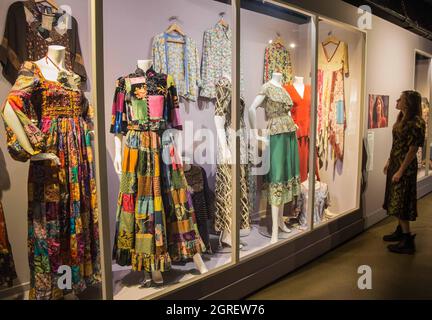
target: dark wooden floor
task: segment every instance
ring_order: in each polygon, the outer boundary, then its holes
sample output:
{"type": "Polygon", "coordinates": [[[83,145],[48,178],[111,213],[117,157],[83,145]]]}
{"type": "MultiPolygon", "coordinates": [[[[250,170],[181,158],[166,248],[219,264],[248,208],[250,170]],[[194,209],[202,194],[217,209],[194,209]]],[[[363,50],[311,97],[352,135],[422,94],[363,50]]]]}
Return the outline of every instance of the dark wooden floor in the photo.
{"type": "Polygon", "coordinates": [[[417,251],[416,255],[399,255],[388,252],[386,243],[382,242],[382,236],[393,231],[396,225],[396,219],[388,218],[357,237],[284,278],[252,295],[247,299],[403,299],[432,299],[432,194],[418,201],[419,218],[412,226],[412,232],[417,234],[416,241],[417,251]],[[372,290],[360,290],[357,285],[360,276],[357,271],[360,265],[369,265],[372,270],[372,290]]]}

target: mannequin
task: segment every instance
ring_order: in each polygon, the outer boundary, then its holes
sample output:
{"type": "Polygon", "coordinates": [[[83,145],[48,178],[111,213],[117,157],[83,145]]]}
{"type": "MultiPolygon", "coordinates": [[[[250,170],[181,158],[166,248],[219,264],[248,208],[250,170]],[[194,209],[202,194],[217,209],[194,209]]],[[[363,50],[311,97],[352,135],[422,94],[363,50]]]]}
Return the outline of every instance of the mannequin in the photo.
{"type": "Polygon", "coordinates": [[[304,79],[303,77],[295,76],[294,78],[293,85],[300,97],[303,99],[304,97],[305,88],[304,79]]]}
{"type": "MultiPolygon", "coordinates": [[[[31,161],[36,161],[51,160],[55,161],[57,165],[60,165],[60,160],[54,153],[44,153],[33,155],[35,153],[27,137],[21,124],[9,103],[6,103],[3,113],[5,121],[16,135],[19,142],[23,149],[34,156],[31,157],[31,161]]],[[[56,45],[48,46],[47,58],[43,58],[36,62],[35,62],[46,79],[50,81],[57,81],[59,72],[61,70],[66,70],[65,65],[65,47],[56,45]]]]}
{"type": "MultiPolygon", "coordinates": [[[[123,134],[116,134],[114,139],[115,143],[115,147],[114,168],[116,173],[120,177],[122,173],[122,152],[123,134]]],[[[145,280],[141,283],[142,287],[147,287],[151,286],[152,281],[157,285],[163,284],[163,279],[162,272],[158,270],[156,271],[152,271],[151,275],[145,271],[145,280]]],[[[202,274],[209,272],[203,261],[201,255],[198,253],[193,256],[193,260],[195,264],[197,270],[202,274]]],[[[137,67],[142,70],[146,71],[151,68],[153,63],[152,60],[137,60],[137,67]]],[[[172,134],[170,137],[173,140],[172,134]]]]}
{"type": "MultiPolygon", "coordinates": [[[[122,145],[123,135],[121,134],[117,134],[114,139],[115,145],[114,169],[118,176],[121,176],[122,168],[122,145]]],[[[138,60],[137,63],[137,67],[143,71],[147,71],[152,65],[152,60],[138,60]]]]}
{"type": "MultiPolygon", "coordinates": [[[[216,178],[216,190],[219,182],[222,187],[222,185],[230,182],[232,178],[230,173],[226,173],[222,167],[234,165],[234,161],[230,147],[232,143],[232,138],[235,134],[227,123],[230,123],[231,107],[230,99],[231,95],[226,92],[220,93],[219,89],[224,88],[230,92],[231,88],[231,76],[227,75],[220,79],[216,84],[217,90],[216,98],[215,115],[214,117],[217,137],[218,151],[218,170],[216,178]]],[[[223,227],[219,227],[218,231],[221,231],[219,239],[219,243],[220,247],[226,246],[231,247],[232,243],[231,233],[229,228],[230,222],[221,217],[227,213],[221,213],[220,221],[225,221],[223,227]]],[[[244,201],[241,208],[242,216],[242,222],[240,236],[243,237],[250,235],[250,226],[242,223],[246,220],[245,215],[249,216],[249,210],[244,208],[244,201]]],[[[246,143],[245,135],[242,134],[240,138],[241,168],[247,171],[249,170],[243,166],[248,162],[243,158],[247,152],[244,147],[246,143]]],[[[216,207],[223,202],[223,205],[230,205],[231,202],[221,201],[220,197],[216,196],[216,207]]],[[[240,183],[243,188],[246,183],[244,180],[248,173],[244,173],[244,177],[241,173],[240,183]]],[[[241,120],[241,130],[244,130],[245,126],[243,118],[241,120]]],[[[242,249],[248,244],[240,242],[239,248],[242,249]]],[[[240,111],[242,117],[244,113],[244,104],[240,111]]],[[[244,188],[242,191],[248,193],[244,188]]],[[[216,220],[215,225],[218,224],[216,220]]]]}
{"type": "MultiPolygon", "coordinates": [[[[257,128],[257,119],[256,112],[257,108],[261,106],[265,99],[265,95],[258,95],[253,102],[249,109],[249,118],[250,126],[252,131],[251,136],[254,141],[251,142],[256,146],[260,140],[264,143],[265,147],[269,147],[269,141],[268,137],[259,136],[257,128]]],[[[276,243],[278,239],[278,233],[279,229],[285,233],[290,233],[291,231],[285,224],[283,216],[283,205],[279,206],[271,205],[272,217],[272,229],[271,244],[276,243]]],[[[274,85],[278,87],[282,88],[282,74],[274,72],[270,81],[274,85]]]]}

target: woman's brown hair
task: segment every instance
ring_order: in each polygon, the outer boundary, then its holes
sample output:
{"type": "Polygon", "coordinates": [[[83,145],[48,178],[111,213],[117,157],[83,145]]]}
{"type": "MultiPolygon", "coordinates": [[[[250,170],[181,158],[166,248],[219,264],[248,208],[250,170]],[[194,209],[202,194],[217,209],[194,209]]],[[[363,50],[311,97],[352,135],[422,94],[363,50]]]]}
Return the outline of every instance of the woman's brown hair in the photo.
{"type": "Polygon", "coordinates": [[[416,91],[412,90],[407,90],[402,92],[406,99],[407,106],[405,114],[401,111],[398,116],[395,124],[395,128],[400,129],[404,126],[406,122],[412,120],[417,116],[422,117],[422,108],[421,104],[422,98],[420,93],[416,91]]]}

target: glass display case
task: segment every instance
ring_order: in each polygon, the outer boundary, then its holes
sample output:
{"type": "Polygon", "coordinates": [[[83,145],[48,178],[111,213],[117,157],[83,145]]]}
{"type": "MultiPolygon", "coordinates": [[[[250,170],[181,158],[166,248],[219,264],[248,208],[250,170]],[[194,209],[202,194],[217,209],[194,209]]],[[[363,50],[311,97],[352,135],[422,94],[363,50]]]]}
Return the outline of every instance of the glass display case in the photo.
{"type": "Polygon", "coordinates": [[[103,2],[103,19],[111,23],[104,25],[105,123],[111,123],[111,130],[106,130],[110,233],[111,245],[114,249],[112,273],[114,299],[136,299],[147,298],[197,277],[227,266],[232,262],[233,212],[232,190],[233,180],[231,137],[232,46],[232,12],[230,1],[192,0],[133,1],[121,2],[112,0],[103,2]],[[112,111],[109,103],[115,96],[112,111]],[[146,19],[139,18],[146,11],[146,19]]]}
{"type": "Polygon", "coordinates": [[[248,188],[243,191],[242,201],[248,204],[248,223],[241,224],[240,237],[240,258],[247,257],[254,253],[260,252],[272,244],[297,237],[310,229],[307,206],[308,191],[309,143],[312,130],[310,123],[312,99],[313,56],[312,52],[313,36],[312,16],[275,2],[265,2],[242,0],[241,5],[240,18],[241,22],[240,41],[241,91],[245,106],[244,115],[246,126],[249,130],[249,157],[248,166],[244,168],[249,174],[244,180],[248,188]]]}
{"type": "Polygon", "coordinates": [[[318,57],[316,127],[316,138],[317,168],[315,178],[315,213],[313,221],[317,225],[357,210],[360,205],[360,185],[362,165],[361,156],[362,152],[364,101],[364,67],[365,33],[352,27],[323,19],[319,21],[318,42],[318,57]]]}
{"type": "MultiPolygon", "coordinates": [[[[46,189],[28,187],[29,203],[22,192],[27,188],[28,165],[12,160],[22,148],[10,125],[1,128],[0,150],[0,197],[4,211],[0,210],[0,244],[13,253],[17,277],[0,277],[10,288],[0,292],[0,297],[28,298],[29,289],[38,289],[34,298],[54,298],[74,292],[79,299],[136,299],[221,297],[229,288],[237,286],[234,297],[243,296],[300,266],[363,230],[364,214],[361,204],[364,158],[362,141],[368,135],[366,122],[375,119],[365,93],[366,31],[279,0],[126,0],[58,1],[59,6],[76,18],[68,35],[75,40],[64,41],[67,73],[61,73],[45,56],[49,44],[59,44],[58,21],[47,30],[50,19],[35,23],[54,10],[27,0],[35,14],[32,20],[15,23],[31,27],[44,49],[41,56],[32,55],[22,59],[34,61],[21,73],[27,81],[30,73],[37,76],[32,84],[66,91],[79,102],[60,115],[55,100],[49,111],[31,110],[33,101],[19,104],[22,97],[28,99],[34,92],[24,86],[17,98],[12,96],[10,74],[0,79],[0,99],[8,98],[18,118],[23,119],[32,144],[42,129],[44,138],[63,126],[52,127],[42,121],[49,115],[51,124],[74,112],[67,134],[44,139],[53,143],[32,155],[21,153],[35,165],[39,153],[53,153],[38,163],[51,168],[60,163],[57,174],[46,178],[46,189]],[[55,287],[63,265],[72,267],[74,290],[54,289],[60,296],[53,296],[44,284],[55,287]],[[41,249],[29,265],[26,236],[41,249]],[[78,87],[68,87],[74,73],[83,76],[82,92],[78,87]],[[44,275],[36,274],[40,261],[54,267],[44,275]],[[96,280],[82,293],[82,275],[96,280]],[[44,73],[44,64],[63,76],[56,79],[44,73]],[[54,203],[63,203],[60,216],[50,209],[54,203]],[[41,212],[54,221],[38,224],[41,212]],[[70,263],[77,250],[81,256],[80,264],[70,263]],[[65,142],[72,155],[67,158],[63,149],[65,142]],[[39,241],[47,234],[53,238],[47,242],[39,241]],[[60,176],[62,183],[48,183],[60,176]],[[61,254],[64,260],[58,262],[55,257],[61,254]]],[[[424,97],[424,116],[430,118],[430,99],[431,56],[417,51],[415,67],[415,87],[424,97]]],[[[419,177],[429,176],[431,162],[432,127],[428,120],[427,140],[419,155],[421,167],[419,177]]],[[[3,72],[7,72],[4,47],[4,40],[0,57],[3,72]]],[[[0,4],[1,12],[6,12],[13,2],[8,0],[0,4]]],[[[23,42],[31,46],[31,39],[23,42]]]]}

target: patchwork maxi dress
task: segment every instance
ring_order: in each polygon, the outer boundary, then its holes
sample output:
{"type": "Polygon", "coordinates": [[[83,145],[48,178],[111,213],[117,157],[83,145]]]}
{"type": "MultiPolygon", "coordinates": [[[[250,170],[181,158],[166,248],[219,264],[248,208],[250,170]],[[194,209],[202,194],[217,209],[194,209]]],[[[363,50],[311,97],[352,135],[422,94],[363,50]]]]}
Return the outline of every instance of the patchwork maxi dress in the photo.
{"type": "Polygon", "coordinates": [[[120,266],[131,265],[134,271],[168,271],[171,267],[171,262],[185,260],[206,250],[199,234],[193,207],[182,165],[171,140],[162,134],[169,128],[181,129],[177,91],[172,77],[158,73],[151,68],[145,72],[140,69],[129,75],[118,79],[113,103],[111,133],[126,135],[122,164],[122,173],[117,207],[116,230],[113,257],[120,266]]]}
{"type": "Polygon", "coordinates": [[[11,128],[6,124],[8,151],[15,160],[24,161],[30,160],[28,183],[28,250],[30,269],[30,299],[60,299],[67,292],[58,288],[58,280],[62,273],[58,274],[59,267],[63,265],[70,266],[72,273],[72,288],[75,293],[81,292],[89,285],[100,281],[100,268],[98,214],[95,175],[90,130],[91,123],[88,114],[88,103],[82,92],[78,87],[80,82],[79,76],[59,78],[59,82],[45,79],[37,64],[32,62],[24,62],[18,77],[6,100],[12,108],[21,124],[35,153],[53,153],[59,157],[60,166],[53,160],[31,161],[32,155],[23,149],[11,128]]]}

